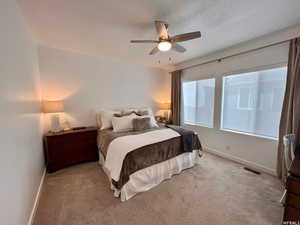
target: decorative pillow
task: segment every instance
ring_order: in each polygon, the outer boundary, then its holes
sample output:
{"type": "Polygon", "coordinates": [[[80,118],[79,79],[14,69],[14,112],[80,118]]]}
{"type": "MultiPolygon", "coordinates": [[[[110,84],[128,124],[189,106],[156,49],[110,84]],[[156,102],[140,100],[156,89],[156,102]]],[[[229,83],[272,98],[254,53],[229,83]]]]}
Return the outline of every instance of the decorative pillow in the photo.
{"type": "Polygon", "coordinates": [[[134,111],[137,115],[141,116],[145,116],[150,117],[150,123],[152,128],[157,127],[159,127],[154,117],[154,115],[152,109],[149,107],[143,107],[141,108],[131,108],[125,109],[121,112],[124,113],[126,113],[134,111]]]}
{"type": "Polygon", "coordinates": [[[135,112],[138,116],[144,116],[149,115],[149,114],[148,110],[139,110],[135,112]]]}
{"type": "Polygon", "coordinates": [[[112,116],[117,117],[119,117],[128,116],[132,114],[136,114],[136,115],[138,114],[133,111],[123,112],[125,111],[123,111],[119,113],[116,113],[112,116]]]}
{"type": "Polygon", "coordinates": [[[151,127],[159,127],[154,117],[154,115],[152,109],[148,107],[149,108],[140,109],[140,111],[147,111],[148,113],[149,118],[150,116],[150,121],[151,127]]]}
{"type": "Polygon", "coordinates": [[[112,117],[112,121],[113,131],[116,132],[128,131],[133,130],[133,119],[138,117],[136,116],[138,115],[132,114],[131,115],[119,117],[112,117]]]}
{"type": "Polygon", "coordinates": [[[114,114],[119,113],[120,113],[120,111],[108,110],[103,110],[97,113],[97,121],[98,125],[101,130],[105,129],[112,128],[112,118],[114,114]]]}
{"type": "Polygon", "coordinates": [[[134,112],[135,114],[138,109],[136,108],[124,108],[126,109],[122,109],[121,114],[126,114],[134,112]]]}
{"type": "Polygon", "coordinates": [[[150,117],[144,117],[142,118],[135,118],[132,120],[133,128],[134,131],[141,131],[146,130],[151,128],[150,117]]]}

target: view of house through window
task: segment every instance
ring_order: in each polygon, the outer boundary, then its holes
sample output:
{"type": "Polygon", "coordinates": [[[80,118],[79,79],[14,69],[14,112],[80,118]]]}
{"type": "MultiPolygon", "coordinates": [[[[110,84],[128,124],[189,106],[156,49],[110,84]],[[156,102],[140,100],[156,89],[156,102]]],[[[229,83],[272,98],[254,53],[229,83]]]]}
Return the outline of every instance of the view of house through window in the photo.
{"type": "Polygon", "coordinates": [[[286,83],[287,67],[284,67],[272,69],[223,77],[223,92],[221,129],[230,130],[248,133],[260,136],[274,137],[274,138],[278,137],[278,133],[281,113],[286,83]]]}
{"type": "Polygon", "coordinates": [[[202,80],[187,82],[183,82],[183,93],[184,123],[190,124],[194,124],[203,126],[208,127],[213,127],[213,119],[214,103],[215,83],[215,79],[208,79],[206,80],[202,80]]]}

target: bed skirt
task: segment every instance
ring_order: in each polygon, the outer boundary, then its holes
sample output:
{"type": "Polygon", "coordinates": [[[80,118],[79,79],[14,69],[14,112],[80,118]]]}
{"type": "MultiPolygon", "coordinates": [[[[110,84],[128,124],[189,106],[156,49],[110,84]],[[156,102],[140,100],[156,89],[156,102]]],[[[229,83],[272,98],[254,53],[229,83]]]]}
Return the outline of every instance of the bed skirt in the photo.
{"type": "Polygon", "coordinates": [[[99,163],[108,177],[111,185],[111,188],[114,192],[114,197],[120,197],[121,201],[125,201],[131,198],[140,192],[144,192],[156,186],[165,180],[170,179],[173,175],[178,174],[183,170],[189,168],[193,167],[194,165],[198,163],[199,158],[199,150],[195,150],[192,152],[186,152],[168,160],[140,170],[130,175],[130,179],[120,190],[114,187],[111,181],[108,171],[105,170],[104,166],[104,158],[102,155],[101,151],[99,151],[99,163]]]}

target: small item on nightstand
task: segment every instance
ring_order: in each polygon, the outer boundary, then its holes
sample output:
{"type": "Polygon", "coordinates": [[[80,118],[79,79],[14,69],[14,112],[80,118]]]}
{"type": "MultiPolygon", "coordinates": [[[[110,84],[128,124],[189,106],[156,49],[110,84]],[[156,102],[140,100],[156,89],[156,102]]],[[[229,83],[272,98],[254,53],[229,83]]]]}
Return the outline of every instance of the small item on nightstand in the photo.
{"type": "Polygon", "coordinates": [[[67,131],[71,130],[71,126],[69,122],[66,120],[64,120],[62,124],[63,131],[67,131]]]}
{"type": "Polygon", "coordinates": [[[86,129],[86,127],[85,126],[81,126],[79,127],[73,127],[72,130],[77,130],[86,129]]]}
{"type": "Polygon", "coordinates": [[[168,122],[167,118],[162,116],[155,116],[156,121],[159,123],[167,124],[168,122]]]}
{"type": "Polygon", "coordinates": [[[160,116],[155,116],[155,120],[158,122],[160,122],[162,117],[160,116]]]}

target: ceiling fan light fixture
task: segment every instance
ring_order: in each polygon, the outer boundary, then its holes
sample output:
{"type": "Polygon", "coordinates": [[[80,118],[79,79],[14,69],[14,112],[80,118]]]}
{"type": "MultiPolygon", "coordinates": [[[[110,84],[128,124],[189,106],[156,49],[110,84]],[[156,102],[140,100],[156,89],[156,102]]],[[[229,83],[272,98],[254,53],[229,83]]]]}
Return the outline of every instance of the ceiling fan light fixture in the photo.
{"type": "Polygon", "coordinates": [[[154,23],[157,33],[158,39],[156,40],[132,40],[129,42],[134,43],[155,43],[158,45],[152,49],[149,53],[149,55],[153,55],[156,54],[161,51],[161,52],[165,52],[171,50],[173,50],[180,53],[183,53],[187,50],[177,42],[183,42],[199,38],[201,37],[201,32],[199,31],[192,32],[180,34],[174,36],[170,36],[168,33],[168,25],[166,22],[160,21],[154,21],[154,23]]]}
{"type": "Polygon", "coordinates": [[[159,46],[157,46],[160,51],[169,51],[171,49],[172,45],[169,41],[162,41],[157,45],[159,46]]]}

